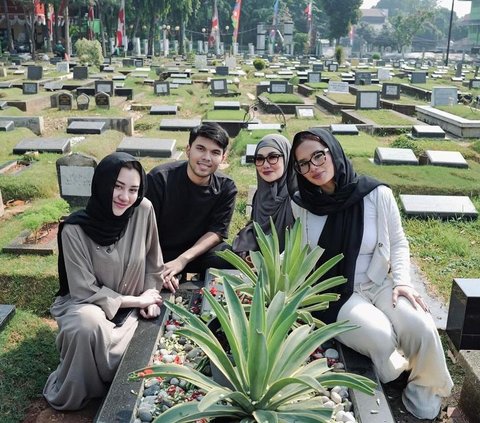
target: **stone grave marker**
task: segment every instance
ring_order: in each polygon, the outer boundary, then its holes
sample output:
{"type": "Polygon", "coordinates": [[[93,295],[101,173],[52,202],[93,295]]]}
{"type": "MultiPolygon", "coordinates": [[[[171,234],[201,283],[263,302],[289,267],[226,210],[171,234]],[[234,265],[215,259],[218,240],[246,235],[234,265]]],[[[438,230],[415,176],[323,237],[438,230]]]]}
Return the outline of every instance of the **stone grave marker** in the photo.
{"type": "Polygon", "coordinates": [[[67,133],[78,134],[101,134],[104,132],[106,125],[106,121],[93,121],[75,120],[70,123],[67,128],[67,133]]]}
{"type": "Polygon", "coordinates": [[[330,80],[328,84],[328,92],[331,93],[349,93],[349,86],[348,82],[332,81],[330,80]]]}
{"type": "Polygon", "coordinates": [[[315,118],[315,114],[313,106],[296,106],[295,108],[296,112],[296,116],[297,118],[308,119],[313,119],[315,118]]]}
{"type": "Polygon", "coordinates": [[[211,82],[211,94],[215,96],[219,96],[228,94],[228,90],[227,81],[226,79],[212,79],[211,82]]]}
{"type": "Polygon", "coordinates": [[[310,72],[307,74],[308,82],[309,83],[320,83],[321,81],[321,73],[319,72],[310,72]]]}
{"type": "Polygon", "coordinates": [[[322,72],[324,70],[324,66],[323,64],[315,63],[312,66],[313,73],[314,72],[322,72]]]}
{"type": "Polygon", "coordinates": [[[455,70],[455,77],[457,78],[461,78],[462,76],[462,70],[463,64],[462,62],[458,62],[456,65],[455,70]]]}
{"type": "Polygon", "coordinates": [[[144,59],[142,58],[137,58],[133,59],[133,66],[137,68],[142,68],[144,65],[144,59]]]}
{"type": "Polygon", "coordinates": [[[273,94],[282,94],[287,93],[287,89],[288,83],[287,81],[270,81],[270,83],[269,92],[273,94]]]}
{"type": "Polygon", "coordinates": [[[114,92],[114,85],[113,81],[99,80],[101,81],[95,81],[95,92],[96,94],[100,92],[102,92],[108,94],[109,96],[113,96],[114,92]]]}
{"type": "Polygon", "coordinates": [[[327,67],[334,62],[332,61],[334,60],[329,59],[326,59],[324,62],[325,67],[329,68],[327,67]]]}
{"type": "Polygon", "coordinates": [[[4,214],[4,207],[1,191],[0,189],[0,216],[1,218],[4,214]]]}
{"type": "Polygon", "coordinates": [[[15,129],[14,121],[8,120],[0,120],[0,132],[7,132],[11,131],[15,129]]]}
{"type": "Polygon", "coordinates": [[[412,136],[415,138],[445,138],[445,132],[440,126],[436,125],[414,125],[412,128],[412,136]]]}
{"type": "Polygon", "coordinates": [[[53,82],[48,82],[44,84],[44,89],[47,91],[57,91],[62,89],[63,87],[63,82],[61,81],[51,81],[53,82]]]}
{"type": "Polygon", "coordinates": [[[255,152],[257,145],[258,144],[247,144],[246,149],[245,159],[245,163],[254,163],[255,159],[255,152]]]}
{"type": "Polygon", "coordinates": [[[5,67],[1,66],[0,67],[0,77],[3,78],[7,77],[7,69],[5,67]]]}
{"type": "Polygon", "coordinates": [[[470,79],[469,82],[469,89],[479,89],[480,87],[480,79],[470,79]]]}
{"type": "Polygon", "coordinates": [[[24,82],[22,85],[22,93],[25,95],[29,95],[38,94],[39,84],[38,82],[24,82]]]}
{"type": "Polygon", "coordinates": [[[228,76],[229,74],[229,70],[228,66],[216,66],[215,71],[217,76],[228,76]]]}
{"type": "Polygon", "coordinates": [[[214,104],[214,110],[240,110],[241,105],[239,101],[215,101],[214,104]]]}
{"type": "Polygon", "coordinates": [[[469,197],[465,196],[453,196],[431,195],[406,195],[404,194],[400,196],[400,201],[405,212],[409,216],[421,217],[450,218],[463,217],[476,219],[478,216],[478,212],[469,197]]]}
{"type": "Polygon", "coordinates": [[[60,196],[72,207],[85,207],[91,194],[91,183],[95,169],[97,165],[97,161],[92,157],[79,153],[74,153],[60,158],[56,162],[57,177],[60,191],[60,196]]]}
{"type": "Polygon", "coordinates": [[[201,124],[201,119],[197,118],[191,119],[162,119],[160,123],[160,130],[183,131],[189,131],[201,124]]]}
{"type": "Polygon", "coordinates": [[[235,56],[228,56],[227,58],[226,56],[225,63],[226,67],[228,67],[230,72],[235,70],[237,66],[237,62],[235,56]]]}
{"type": "Polygon", "coordinates": [[[335,135],[358,135],[359,131],[356,125],[352,124],[331,124],[330,127],[331,133],[335,135]]]}
{"type": "Polygon", "coordinates": [[[427,157],[427,163],[431,165],[448,167],[461,168],[468,168],[468,163],[460,152],[454,151],[444,151],[426,150],[425,153],[427,157]]]}
{"type": "Polygon", "coordinates": [[[178,108],[176,105],[152,105],[150,109],[150,115],[175,115],[177,114],[178,108]]]}
{"type": "Polygon", "coordinates": [[[81,94],[77,96],[76,103],[77,101],[77,106],[78,110],[87,110],[89,109],[90,97],[87,95],[83,93],[81,93],[81,94]]]}
{"type": "Polygon", "coordinates": [[[331,72],[337,72],[338,70],[338,64],[336,63],[330,63],[328,66],[328,71],[331,72]]]}
{"type": "Polygon", "coordinates": [[[73,79],[76,80],[84,80],[88,79],[89,74],[87,66],[75,66],[73,69],[73,79]]]}
{"type": "Polygon", "coordinates": [[[281,124],[273,123],[260,123],[250,122],[252,123],[248,123],[247,128],[248,131],[253,131],[268,130],[281,132],[283,130],[283,126],[281,124]]]}
{"type": "Polygon", "coordinates": [[[379,69],[380,68],[385,66],[385,60],[378,60],[376,61],[376,65],[379,69]]]}
{"type": "Polygon", "coordinates": [[[68,138],[45,138],[37,137],[39,138],[24,139],[19,142],[13,149],[13,154],[25,154],[26,152],[33,151],[53,153],[63,154],[69,152],[71,148],[70,139],[68,138]]]}
{"type": "Polygon", "coordinates": [[[389,99],[396,100],[400,99],[400,84],[388,83],[384,83],[382,84],[382,88],[381,97],[384,99],[389,99]]]}
{"type": "Polygon", "coordinates": [[[357,72],[359,71],[355,72],[355,85],[371,85],[371,73],[369,72],[357,72]]]}
{"type": "Polygon", "coordinates": [[[378,71],[378,77],[379,81],[383,81],[392,79],[392,77],[390,73],[390,69],[386,68],[379,68],[378,71]]]}
{"type": "Polygon", "coordinates": [[[4,100],[0,100],[0,110],[6,110],[9,106],[8,107],[8,102],[4,100]]]}
{"type": "Polygon", "coordinates": [[[425,84],[426,82],[426,77],[427,73],[423,71],[413,71],[415,72],[411,72],[411,76],[410,81],[412,84],[425,84]]]}
{"type": "Polygon", "coordinates": [[[100,108],[109,109],[110,107],[110,95],[104,92],[98,92],[95,96],[95,101],[96,107],[100,108]]]}
{"type": "Polygon", "coordinates": [[[419,163],[417,158],[414,153],[412,149],[396,148],[381,147],[377,147],[375,151],[374,159],[374,163],[381,165],[418,165],[419,163]]]}
{"type": "Polygon", "coordinates": [[[122,59],[122,66],[125,67],[135,67],[134,60],[132,59],[122,59]]]}
{"type": "Polygon", "coordinates": [[[61,62],[56,63],[56,71],[60,73],[69,73],[70,71],[69,62],[63,61],[61,62]]]}
{"type": "Polygon", "coordinates": [[[457,88],[455,87],[447,87],[441,86],[443,87],[432,87],[431,104],[432,107],[447,105],[452,105],[457,104],[458,97],[457,88]]]}
{"type": "Polygon", "coordinates": [[[159,96],[161,95],[165,96],[169,96],[170,94],[170,83],[167,81],[155,81],[154,84],[154,93],[159,96]]]}
{"type": "Polygon", "coordinates": [[[57,98],[58,110],[72,110],[73,99],[73,95],[70,93],[65,92],[58,94],[57,98]]]}
{"type": "Polygon", "coordinates": [[[146,138],[136,137],[124,137],[123,139],[116,149],[117,152],[125,152],[137,157],[142,157],[146,156],[164,158],[172,158],[176,152],[176,140],[174,139],[146,138]]]}
{"type": "Polygon", "coordinates": [[[41,80],[43,76],[43,68],[44,67],[40,66],[29,65],[27,68],[27,79],[32,80],[41,80]]]}
{"type": "Polygon", "coordinates": [[[207,67],[207,56],[205,55],[195,55],[194,64],[195,68],[198,69],[203,69],[207,67]]]}
{"type": "Polygon", "coordinates": [[[12,82],[8,81],[1,81],[0,84],[0,89],[4,89],[11,88],[12,86],[12,82]]]}
{"type": "Polygon", "coordinates": [[[380,109],[380,92],[376,91],[358,91],[356,97],[356,109],[380,109]]]}

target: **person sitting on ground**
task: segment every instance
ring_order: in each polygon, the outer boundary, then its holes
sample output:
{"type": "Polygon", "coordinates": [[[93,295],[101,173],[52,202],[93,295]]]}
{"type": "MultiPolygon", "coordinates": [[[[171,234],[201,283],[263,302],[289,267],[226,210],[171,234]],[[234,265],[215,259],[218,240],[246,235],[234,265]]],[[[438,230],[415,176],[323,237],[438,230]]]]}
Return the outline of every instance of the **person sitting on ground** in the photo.
{"type": "Polygon", "coordinates": [[[58,236],[59,253],[58,264],[60,289],[50,311],[60,329],[55,343],[60,352],[60,364],[47,380],[43,394],[50,405],[57,410],[75,410],[83,408],[91,399],[104,396],[137,326],[139,316],[151,320],[159,315],[162,301],[159,291],[163,284],[162,276],[163,264],[154,212],[151,202],[143,197],[146,187],[146,175],[140,163],[132,156],[126,153],[113,153],[102,160],[95,170],[92,182],[92,193],[85,210],[71,214],[60,226],[58,236]]]}
{"type": "Polygon", "coordinates": [[[285,230],[293,224],[294,220],[291,207],[291,203],[287,187],[287,166],[291,147],[289,141],[281,134],[269,134],[262,138],[256,147],[254,157],[257,180],[257,189],[253,198],[252,205],[251,221],[238,233],[232,244],[232,250],[245,259],[250,251],[258,251],[259,247],[257,243],[253,222],[257,222],[265,233],[270,234],[271,230],[270,216],[273,220],[279,239],[280,251],[283,251],[285,243],[285,230]]]}
{"type": "Polygon", "coordinates": [[[407,384],[402,394],[402,401],[408,411],[419,419],[434,419],[440,412],[443,397],[449,396],[453,385],[446,363],[440,338],[427,304],[414,288],[410,280],[410,262],[409,245],[403,230],[399,211],[391,189],[373,178],[357,175],[337,139],[328,130],[313,129],[295,134],[288,169],[288,187],[294,203],[292,207],[294,215],[303,223],[305,241],[313,247],[318,245],[325,250],[319,261],[318,266],[342,252],[345,257],[325,277],[341,275],[347,277],[347,283],[339,287],[340,300],[331,304],[328,310],[317,317],[328,323],[347,320],[358,328],[336,337],[344,344],[371,359],[382,382],[392,382],[405,371],[410,371],[407,384]]]}
{"type": "Polygon", "coordinates": [[[55,53],[57,57],[61,57],[63,60],[65,57],[66,50],[61,41],[59,41],[55,47],[54,53],[55,53]]]}
{"type": "Polygon", "coordinates": [[[199,273],[203,275],[208,268],[231,268],[230,264],[216,255],[216,252],[230,247],[224,240],[228,235],[228,229],[233,213],[237,189],[232,179],[216,170],[224,160],[229,140],[228,135],[224,129],[216,123],[204,123],[191,131],[186,152],[187,160],[168,163],[157,166],[149,172],[147,196],[154,206],[165,265],[163,275],[165,279],[164,287],[174,292],[179,284],[177,276],[182,272],[199,273]]]}

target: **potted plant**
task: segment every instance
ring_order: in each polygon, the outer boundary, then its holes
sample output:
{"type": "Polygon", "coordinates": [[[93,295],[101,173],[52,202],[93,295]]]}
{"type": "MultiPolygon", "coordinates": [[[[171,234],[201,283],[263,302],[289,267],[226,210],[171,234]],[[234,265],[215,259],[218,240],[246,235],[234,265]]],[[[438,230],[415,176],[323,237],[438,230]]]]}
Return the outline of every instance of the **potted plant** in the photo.
{"type": "Polygon", "coordinates": [[[210,329],[199,317],[171,302],[166,301],[166,306],[181,318],[186,325],[176,332],[190,339],[200,346],[208,357],[221,371],[233,388],[222,386],[196,370],[176,364],[164,364],[147,367],[130,373],[129,380],[136,380],[145,377],[174,377],[182,379],[204,390],[207,395],[199,402],[190,402],[176,405],[163,413],[156,419],[156,423],[185,423],[207,418],[228,418],[228,422],[237,421],[244,423],[259,422],[329,422],[333,410],[322,406],[313,396],[324,391],[324,388],[341,385],[373,395],[375,383],[365,377],[346,373],[337,373],[330,370],[325,359],[306,362],[310,355],[318,346],[330,339],[355,327],[345,322],[339,322],[314,329],[314,325],[301,325],[291,330],[298,317],[298,307],[311,292],[312,288],[307,286],[301,289],[288,300],[285,293],[279,290],[267,308],[265,304],[265,284],[268,278],[267,272],[261,270],[254,290],[249,315],[245,310],[234,288],[228,281],[224,281],[225,307],[218,303],[208,290],[204,290],[204,295],[216,314],[226,338],[233,362],[210,329]]]}

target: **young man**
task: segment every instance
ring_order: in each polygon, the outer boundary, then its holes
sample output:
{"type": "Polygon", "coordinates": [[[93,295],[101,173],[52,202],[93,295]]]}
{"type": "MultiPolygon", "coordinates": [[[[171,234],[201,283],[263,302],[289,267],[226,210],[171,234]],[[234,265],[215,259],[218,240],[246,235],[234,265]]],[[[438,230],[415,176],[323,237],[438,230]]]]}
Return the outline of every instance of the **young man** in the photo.
{"type": "Polygon", "coordinates": [[[233,212],[237,189],[233,181],[227,176],[216,171],[225,158],[229,139],[225,130],[215,123],[204,123],[191,131],[186,151],[187,161],[167,163],[156,167],[148,173],[148,184],[147,197],[153,204],[157,220],[160,244],[165,264],[163,275],[165,280],[164,286],[173,291],[178,288],[177,275],[183,271],[190,272],[202,272],[211,267],[223,268],[230,267],[228,263],[218,257],[214,252],[227,248],[228,244],[222,241],[228,236],[228,229],[233,212]]]}

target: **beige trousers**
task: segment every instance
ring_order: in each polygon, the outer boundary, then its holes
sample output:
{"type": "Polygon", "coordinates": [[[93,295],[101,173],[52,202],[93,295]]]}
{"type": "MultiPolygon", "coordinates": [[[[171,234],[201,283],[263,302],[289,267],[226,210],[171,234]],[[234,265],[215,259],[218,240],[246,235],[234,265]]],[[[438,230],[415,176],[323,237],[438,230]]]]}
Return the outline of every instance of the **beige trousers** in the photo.
{"type": "Polygon", "coordinates": [[[408,299],[400,297],[394,309],[392,300],[393,282],[388,276],[381,286],[368,282],[357,286],[353,294],[340,310],[336,320],[347,320],[360,327],[336,337],[345,345],[369,357],[374,364],[380,379],[384,383],[394,380],[405,370],[411,370],[407,386],[402,395],[403,402],[408,411],[418,418],[431,420],[437,416],[441,408],[441,397],[449,396],[453,385],[446,363],[440,338],[431,315],[419,308],[415,309],[408,299]]]}

